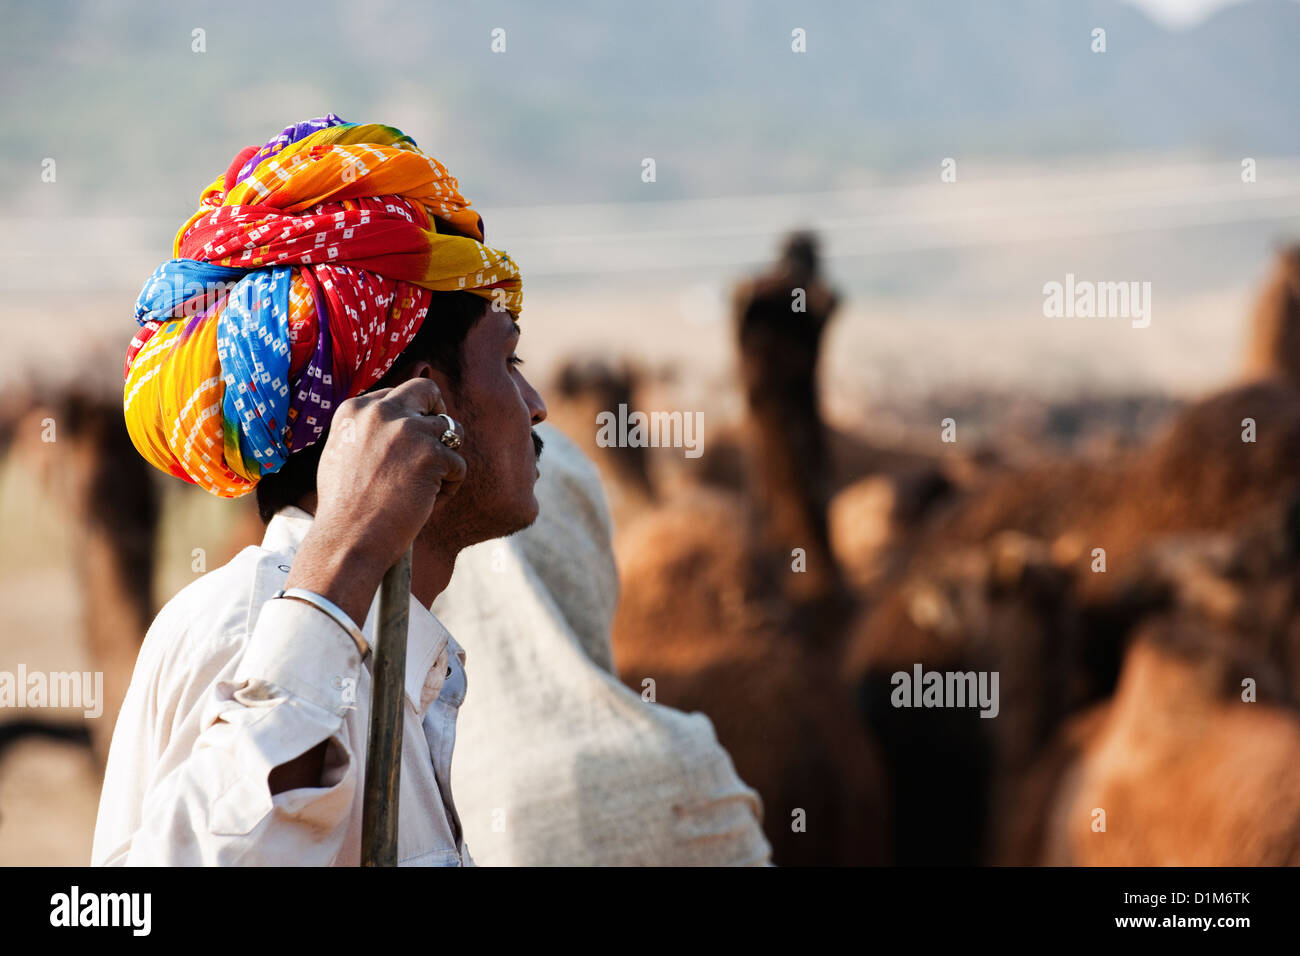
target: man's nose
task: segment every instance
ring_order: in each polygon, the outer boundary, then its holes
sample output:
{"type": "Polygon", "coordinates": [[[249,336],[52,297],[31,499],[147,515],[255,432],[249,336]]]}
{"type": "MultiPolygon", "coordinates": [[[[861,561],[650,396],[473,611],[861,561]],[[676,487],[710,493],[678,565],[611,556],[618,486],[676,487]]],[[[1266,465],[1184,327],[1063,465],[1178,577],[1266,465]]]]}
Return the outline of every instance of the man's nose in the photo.
{"type": "Polygon", "coordinates": [[[526,383],[525,399],[531,414],[531,421],[533,425],[541,424],[547,417],[547,409],[544,401],[538,392],[531,385],[526,383]]]}

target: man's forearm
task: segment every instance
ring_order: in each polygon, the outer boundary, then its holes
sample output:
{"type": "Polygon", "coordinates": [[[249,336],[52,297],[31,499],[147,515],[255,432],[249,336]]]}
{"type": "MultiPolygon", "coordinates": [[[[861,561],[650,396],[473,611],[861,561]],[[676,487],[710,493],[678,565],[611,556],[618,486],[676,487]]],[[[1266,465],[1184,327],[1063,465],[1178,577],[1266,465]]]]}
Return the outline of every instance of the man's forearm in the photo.
{"type": "Polygon", "coordinates": [[[363,625],[387,567],[378,559],[370,555],[355,535],[317,524],[308,532],[294,558],[284,589],[303,588],[321,595],[337,605],[359,626],[363,625]]]}

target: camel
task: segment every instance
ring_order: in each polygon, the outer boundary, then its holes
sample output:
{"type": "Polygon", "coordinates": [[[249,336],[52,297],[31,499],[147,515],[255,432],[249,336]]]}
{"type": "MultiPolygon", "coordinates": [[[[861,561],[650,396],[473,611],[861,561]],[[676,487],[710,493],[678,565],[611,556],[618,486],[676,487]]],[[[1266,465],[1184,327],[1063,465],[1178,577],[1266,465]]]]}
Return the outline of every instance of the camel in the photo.
{"type": "MultiPolygon", "coordinates": [[[[678,453],[643,447],[601,449],[594,442],[596,414],[626,404],[636,408],[645,404],[645,384],[651,376],[635,363],[586,358],[563,363],[548,393],[548,420],[598,460],[617,528],[623,528],[668,497],[687,490],[712,489],[749,497],[754,494],[758,468],[747,422],[710,421],[707,455],[685,464],[678,453]]],[[[947,496],[973,469],[965,460],[954,466],[935,455],[913,448],[880,444],[824,422],[826,487],[831,499],[828,517],[830,545],[838,563],[853,577],[854,586],[872,580],[878,542],[872,530],[882,520],[891,527],[891,537],[916,523],[929,508],[947,496]]],[[[672,375],[670,370],[653,377],[658,381],[672,375]]]]}
{"type": "Polygon", "coordinates": [[[1249,672],[1222,643],[1223,637],[1191,620],[1174,617],[1148,625],[1129,649],[1117,695],[1064,772],[1047,816],[1041,862],[1053,865],[1138,865],[1223,866],[1300,864],[1300,717],[1293,708],[1269,702],[1246,703],[1241,698],[1240,675],[1249,672]]]}
{"type": "Polygon", "coordinates": [[[569,360],[561,366],[548,395],[548,420],[578,444],[589,458],[598,464],[615,526],[620,528],[655,504],[658,495],[649,449],[645,447],[599,447],[596,443],[596,422],[598,413],[618,408],[621,403],[633,407],[635,395],[646,379],[645,371],[630,362],[614,364],[595,358],[569,360]]]}
{"type": "MultiPolygon", "coordinates": [[[[1276,528],[1283,523],[1277,511],[1298,489],[1292,462],[1300,460],[1300,389],[1275,379],[1234,387],[1194,403],[1145,448],[1101,462],[1062,461],[991,478],[983,485],[961,492],[914,532],[909,553],[854,629],[844,656],[844,675],[858,687],[886,753],[905,753],[883,722],[951,721],[953,726],[906,745],[915,773],[890,762],[895,788],[907,787],[958,806],[1008,807],[1053,758],[1066,764],[1071,745],[1054,739],[1115,691],[1133,633],[1144,621],[1167,610],[1181,588],[1199,588],[1205,602],[1228,602],[1223,589],[1187,568],[1156,576],[1148,567],[1153,542],[1169,541],[1178,549],[1189,536],[1216,534],[1232,542],[1259,523],[1276,528]],[[940,670],[997,669],[1002,673],[1002,713],[991,728],[962,724],[962,714],[928,716],[889,711],[887,675],[916,661],[940,670]],[[957,753],[978,753],[981,745],[993,760],[984,779],[968,771],[963,795],[942,786],[947,777],[937,769],[957,753]],[[1029,556],[1029,577],[1013,576],[1011,588],[996,570],[1008,547],[1029,556]],[[1257,419],[1256,442],[1242,442],[1243,418],[1257,419]],[[1094,548],[1105,549],[1105,572],[1098,571],[1094,548]]],[[[953,815],[895,789],[895,801],[916,811],[899,819],[897,835],[903,854],[914,840],[948,846],[969,828],[953,826],[948,840],[939,832],[953,815]]],[[[1024,812],[990,814],[979,847],[967,846],[966,861],[988,852],[1004,858],[1019,829],[1036,827],[1034,801],[1024,801],[1024,812]]],[[[1259,633],[1258,624],[1239,633],[1259,633]]],[[[898,732],[903,741],[917,732],[898,732]]]]}
{"type": "Polygon", "coordinates": [[[787,238],[780,261],[774,269],[736,287],[733,297],[736,336],[741,364],[748,436],[755,460],[752,496],[761,531],[769,548],[786,553],[797,547],[805,553],[808,568],[801,574],[783,577],[782,583],[794,601],[830,602],[839,596],[844,584],[831,551],[826,513],[830,495],[829,483],[830,461],[828,442],[816,395],[816,371],[824,329],[838,305],[838,296],[819,277],[816,240],[810,233],[796,233],[787,238]]]}
{"type": "Polygon", "coordinates": [[[853,685],[864,717],[886,754],[893,803],[898,807],[894,835],[899,863],[970,864],[983,863],[1002,838],[1000,810],[1065,718],[1104,697],[1114,685],[1118,673],[1119,635],[1127,630],[1126,616],[1139,614],[1144,606],[1136,600],[1102,614],[1078,602],[1074,580],[1047,542],[1007,530],[982,543],[955,546],[893,586],[864,608],[841,658],[842,677],[853,685]],[[968,708],[900,709],[891,696],[894,675],[917,667],[945,673],[998,674],[999,702],[996,719],[984,719],[968,708]]]}
{"type": "Polygon", "coordinates": [[[150,466],[134,451],[123,420],[120,397],[108,399],[92,389],[74,388],[52,392],[11,393],[5,402],[4,447],[38,464],[47,479],[46,485],[67,507],[67,513],[80,532],[75,552],[76,572],[82,593],[85,640],[95,668],[104,672],[104,706],[101,718],[89,723],[85,736],[75,728],[44,727],[44,721],[32,720],[8,727],[7,742],[15,739],[19,730],[89,742],[101,764],[106,758],[114,724],[133,669],[138,648],[154,612],[152,585],[155,568],[154,539],[159,518],[161,497],[150,466]],[[54,442],[40,442],[39,436],[47,419],[55,422],[54,442]]]}
{"type": "MultiPolygon", "coordinates": [[[[1151,649],[1133,646],[1133,636],[1176,605],[1195,607],[1196,620],[1231,629],[1223,640],[1240,647],[1265,639],[1284,649],[1294,641],[1275,607],[1285,587],[1255,588],[1249,600],[1187,556],[1188,542],[1213,535],[1221,548],[1284,532],[1297,520],[1289,509],[1299,486],[1293,463],[1300,460],[1300,378],[1295,378],[1298,248],[1284,253],[1256,308],[1254,338],[1246,380],[1186,406],[1146,447],[1119,451],[1097,461],[1055,458],[1018,470],[987,469],[957,483],[909,522],[898,520],[895,488],[874,476],[844,491],[831,505],[839,523],[857,519],[857,537],[836,542],[870,572],[856,581],[875,598],[852,628],[843,659],[844,677],[854,684],[889,759],[895,803],[903,808],[895,828],[900,858],[927,858],[926,846],[958,846],[961,835],[980,834],[956,859],[1037,863],[1048,822],[1041,810],[1063,774],[1094,751],[1093,739],[1122,725],[1106,702],[1130,673],[1150,674],[1151,649]],[[1004,699],[996,728],[973,725],[960,714],[895,712],[888,705],[888,675],[917,661],[939,669],[1001,668],[1004,699]],[[944,824],[972,806],[996,807],[979,826],[944,824]],[[943,767],[962,760],[959,796],[943,767]],[[984,777],[970,767],[979,752],[989,757],[984,777]],[[1104,550],[1105,571],[1098,571],[1097,547],[1104,550]],[[926,719],[936,726],[928,735],[919,724],[926,719]]],[[[1293,696],[1300,687],[1300,651],[1292,650],[1271,667],[1293,696]]],[[[1266,550],[1257,546],[1238,552],[1246,565],[1266,550]]],[[[1258,716],[1225,723],[1246,733],[1258,716]]]]}
{"type": "Polygon", "coordinates": [[[821,336],[835,300],[816,272],[815,247],[808,236],[795,236],[776,269],[741,287],[736,294],[737,338],[746,372],[747,429],[756,449],[740,458],[747,472],[739,483],[706,480],[684,487],[623,529],[616,540],[623,594],[614,619],[614,653],[619,675],[627,684],[677,709],[702,711],[710,717],[740,776],[759,791],[765,804],[765,828],[777,865],[881,863],[892,858],[880,756],[836,672],[836,644],[852,603],[830,549],[826,515],[830,459],[812,384],[821,336]],[[806,293],[808,313],[791,312],[792,291],[806,293]]]}
{"type": "Polygon", "coordinates": [[[1253,380],[1280,377],[1300,385],[1300,245],[1293,245],[1279,250],[1274,268],[1257,300],[1252,319],[1251,335],[1244,366],[1246,380],[1253,380]]]}
{"type": "MultiPolygon", "coordinates": [[[[84,638],[94,669],[104,672],[104,708],[101,717],[84,725],[55,725],[37,718],[0,726],[0,746],[31,734],[89,744],[101,766],[106,757],[116,717],[130,681],[141,642],[160,603],[154,587],[158,569],[157,542],[162,515],[163,489],[159,474],[134,449],[123,418],[119,390],[94,382],[73,385],[55,382],[44,386],[9,389],[0,403],[0,451],[36,468],[76,529],[75,572],[81,597],[84,638]],[[55,441],[46,442],[40,439],[46,420],[55,422],[55,441]]],[[[216,567],[245,545],[261,541],[261,527],[250,500],[229,506],[233,513],[229,533],[210,559],[216,567]]]]}
{"type": "MultiPolygon", "coordinates": [[[[1265,509],[1247,525],[1227,531],[1153,538],[1118,587],[1127,594],[1144,593],[1152,599],[1121,650],[1122,665],[1115,696],[1073,713],[1020,777],[1007,783],[992,858],[1002,864],[1083,862],[1155,865],[1189,861],[1176,833],[1185,813],[1221,814],[1240,837],[1203,838],[1197,862],[1223,865],[1243,861],[1232,844],[1249,845],[1274,822],[1251,817],[1262,810],[1261,795],[1275,785],[1264,770],[1243,776],[1234,768],[1241,792],[1231,799],[1212,787],[1237,746],[1267,766],[1271,749],[1256,742],[1277,735],[1283,741],[1300,713],[1300,630],[1293,624],[1300,597],[1296,574],[1300,566],[1300,495],[1294,494],[1265,509]],[[1075,799],[1108,811],[1122,803],[1128,826],[1125,839],[1081,840],[1092,824],[1080,828],[1075,799]],[[1258,704],[1243,705],[1241,680],[1249,676],[1258,704]],[[1149,845],[1132,827],[1141,818],[1143,832],[1165,834],[1149,845]],[[1167,766],[1187,767],[1181,783],[1171,783],[1167,766]],[[1197,795],[1186,805],[1173,795],[1175,789],[1197,795]]],[[[1277,815],[1286,801],[1266,812],[1277,815]]]]}
{"type": "Polygon", "coordinates": [[[614,655],[620,677],[630,686],[675,709],[704,712],[712,720],[720,742],[729,751],[738,774],[763,797],[765,812],[764,826],[777,865],[886,863],[888,823],[878,753],[861,729],[853,704],[842,691],[828,655],[807,644],[807,624],[775,590],[762,584],[771,574],[754,561],[758,536],[742,502],[718,492],[703,492],[644,517],[620,536],[619,555],[623,594],[614,619],[614,655]]]}
{"type": "MultiPolygon", "coordinates": [[[[1289,492],[1296,482],[1292,467],[1300,447],[1300,245],[1281,250],[1272,273],[1256,300],[1242,380],[1182,408],[1167,429],[1146,447],[1099,462],[1058,460],[1018,472],[993,471],[949,501],[950,507],[920,531],[913,550],[921,554],[954,544],[981,541],[1000,530],[1016,530],[1049,540],[1070,539],[1081,545],[1104,547],[1111,566],[1139,553],[1152,536],[1234,529],[1289,492]]],[[[1115,577],[1091,576],[1082,578],[1089,591],[1104,591],[1115,577]]]]}

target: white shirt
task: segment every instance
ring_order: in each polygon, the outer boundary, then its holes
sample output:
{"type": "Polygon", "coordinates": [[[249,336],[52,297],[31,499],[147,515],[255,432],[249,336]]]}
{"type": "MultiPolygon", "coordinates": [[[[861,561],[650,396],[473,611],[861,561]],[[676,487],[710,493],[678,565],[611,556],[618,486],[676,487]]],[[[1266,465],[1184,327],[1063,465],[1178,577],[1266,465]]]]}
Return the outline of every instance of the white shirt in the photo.
{"type": "MultiPolygon", "coordinates": [[[[285,508],[270,521],[261,547],[248,547],[227,564],[188,585],[162,609],[147,633],[112,738],[94,837],[91,865],[358,865],[371,676],[348,633],[321,611],[297,600],[270,600],[283,585],[313,516],[297,508],[285,508]],[[270,771],[329,739],[322,786],[271,794],[267,780],[270,771]]],[[[459,708],[466,694],[465,653],[433,614],[412,595],[410,607],[399,816],[399,865],[472,866],[450,791],[450,770],[459,708]]],[[[373,645],[378,597],[361,629],[373,645]]]]}

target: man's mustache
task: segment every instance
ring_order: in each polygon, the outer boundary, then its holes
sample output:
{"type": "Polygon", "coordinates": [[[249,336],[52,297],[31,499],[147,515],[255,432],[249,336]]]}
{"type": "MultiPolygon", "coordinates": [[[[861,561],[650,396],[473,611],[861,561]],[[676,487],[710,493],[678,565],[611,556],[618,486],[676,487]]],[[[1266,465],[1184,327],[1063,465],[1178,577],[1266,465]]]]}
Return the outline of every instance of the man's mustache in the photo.
{"type": "Polygon", "coordinates": [[[540,458],[544,444],[543,440],[537,432],[534,429],[531,433],[535,452],[535,458],[540,460],[540,458]]]}

